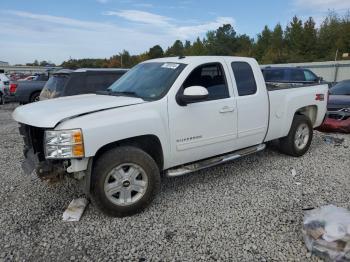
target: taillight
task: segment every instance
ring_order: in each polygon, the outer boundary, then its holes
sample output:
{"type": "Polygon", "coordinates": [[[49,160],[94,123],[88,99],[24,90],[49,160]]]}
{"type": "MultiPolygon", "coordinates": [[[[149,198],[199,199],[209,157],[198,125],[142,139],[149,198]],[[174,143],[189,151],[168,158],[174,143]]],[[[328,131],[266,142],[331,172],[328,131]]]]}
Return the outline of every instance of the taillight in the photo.
{"type": "Polygon", "coordinates": [[[17,84],[11,83],[9,89],[10,93],[12,93],[12,94],[16,92],[17,86],[17,84]]]}

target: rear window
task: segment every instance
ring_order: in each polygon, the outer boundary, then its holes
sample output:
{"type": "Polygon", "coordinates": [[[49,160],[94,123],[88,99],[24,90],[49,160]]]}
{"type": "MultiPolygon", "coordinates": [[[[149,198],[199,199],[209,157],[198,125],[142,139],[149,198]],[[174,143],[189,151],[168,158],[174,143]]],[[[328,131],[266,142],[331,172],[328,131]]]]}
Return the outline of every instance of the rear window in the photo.
{"type": "Polygon", "coordinates": [[[69,78],[69,76],[67,75],[55,75],[51,77],[50,77],[48,81],[46,83],[41,93],[41,97],[48,98],[52,98],[57,97],[61,95],[63,90],[64,90],[64,86],[65,86],[69,78]]]}
{"type": "Polygon", "coordinates": [[[104,73],[106,74],[100,73],[94,74],[90,73],[86,74],[79,75],[77,74],[73,76],[65,91],[66,95],[74,95],[91,93],[95,93],[96,91],[105,90],[110,86],[124,74],[122,73],[104,73]]]}
{"type": "Polygon", "coordinates": [[[243,96],[255,94],[257,90],[256,82],[254,76],[251,66],[248,63],[244,62],[233,62],[231,65],[233,71],[237,86],[239,96],[243,96]]]}
{"type": "Polygon", "coordinates": [[[83,90],[85,93],[98,91],[101,90],[105,90],[111,85],[118,79],[120,78],[122,74],[100,74],[96,75],[88,75],[87,77],[86,84],[86,88],[83,90]]]}

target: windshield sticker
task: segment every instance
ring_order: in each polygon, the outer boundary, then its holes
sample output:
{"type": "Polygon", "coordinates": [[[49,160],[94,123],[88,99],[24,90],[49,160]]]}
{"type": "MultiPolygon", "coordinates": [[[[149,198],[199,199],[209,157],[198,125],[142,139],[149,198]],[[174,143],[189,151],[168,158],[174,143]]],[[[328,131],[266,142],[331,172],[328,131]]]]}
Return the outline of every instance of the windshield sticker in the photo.
{"type": "Polygon", "coordinates": [[[175,69],[181,64],[174,63],[165,63],[160,67],[165,68],[171,69],[175,69]]]}

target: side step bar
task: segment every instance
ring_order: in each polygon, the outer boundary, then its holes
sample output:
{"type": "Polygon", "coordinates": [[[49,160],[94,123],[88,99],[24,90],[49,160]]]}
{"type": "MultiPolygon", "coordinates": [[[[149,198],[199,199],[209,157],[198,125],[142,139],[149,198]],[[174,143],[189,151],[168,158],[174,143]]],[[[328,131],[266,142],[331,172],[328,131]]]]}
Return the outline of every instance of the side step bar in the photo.
{"type": "Polygon", "coordinates": [[[165,171],[165,175],[169,177],[174,177],[183,175],[197,171],[203,169],[218,165],[219,164],[234,160],[241,157],[254,153],[264,150],[266,146],[265,144],[261,144],[254,146],[250,147],[236,151],[223,155],[207,159],[192,163],[192,164],[183,165],[179,167],[172,168],[165,171]]]}

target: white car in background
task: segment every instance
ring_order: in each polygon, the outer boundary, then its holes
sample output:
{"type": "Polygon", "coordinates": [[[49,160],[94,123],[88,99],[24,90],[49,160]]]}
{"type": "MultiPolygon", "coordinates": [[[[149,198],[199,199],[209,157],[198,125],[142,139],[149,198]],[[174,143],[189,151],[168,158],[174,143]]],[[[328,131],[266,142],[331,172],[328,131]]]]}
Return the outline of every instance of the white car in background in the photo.
{"type": "Polygon", "coordinates": [[[0,76],[0,104],[4,104],[5,102],[4,95],[5,97],[6,92],[8,92],[9,84],[10,80],[5,74],[1,73],[0,76]]]}

